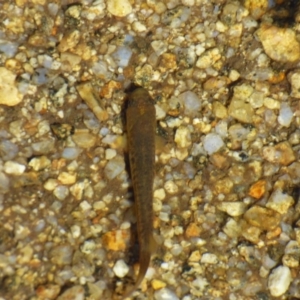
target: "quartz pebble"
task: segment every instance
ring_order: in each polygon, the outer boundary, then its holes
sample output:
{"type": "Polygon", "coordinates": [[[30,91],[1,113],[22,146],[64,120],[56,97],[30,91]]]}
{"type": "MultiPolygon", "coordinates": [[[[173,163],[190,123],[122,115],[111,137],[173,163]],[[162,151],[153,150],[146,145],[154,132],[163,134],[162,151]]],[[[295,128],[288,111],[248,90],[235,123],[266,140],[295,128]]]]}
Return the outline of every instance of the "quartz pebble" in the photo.
{"type": "Polygon", "coordinates": [[[277,297],[281,296],[282,295],[287,291],[292,280],[292,277],[291,272],[289,268],[285,266],[279,266],[273,270],[269,276],[268,281],[268,287],[272,296],[277,297]]]}
{"type": "Polygon", "coordinates": [[[293,113],[290,107],[287,103],[282,103],[280,107],[278,119],[278,123],[283,126],[285,127],[289,127],[292,121],[293,115],[293,113]]]}
{"type": "Polygon", "coordinates": [[[184,108],[186,115],[190,115],[192,116],[194,115],[200,110],[201,106],[201,101],[199,97],[193,92],[192,91],[188,91],[183,93],[178,96],[178,99],[180,102],[184,107],[184,108]]]}
{"type": "Polygon", "coordinates": [[[214,133],[210,133],[206,135],[203,141],[203,146],[205,150],[210,155],[211,155],[220,150],[224,145],[224,143],[222,139],[218,134],[214,133]]]}
{"type": "Polygon", "coordinates": [[[154,299],[157,300],[179,300],[179,299],[174,292],[167,288],[162,288],[154,293],[154,299]]]}
{"type": "Polygon", "coordinates": [[[23,174],[26,168],[26,166],[13,161],[6,161],[4,165],[4,169],[5,173],[15,175],[19,175],[23,174]]]}
{"type": "Polygon", "coordinates": [[[211,253],[204,253],[201,258],[201,263],[212,264],[216,264],[218,263],[218,259],[216,255],[211,253]]]}
{"type": "Polygon", "coordinates": [[[127,275],[128,271],[129,271],[129,267],[127,265],[124,261],[125,260],[118,260],[115,264],[113,268],[113,270],[114,272],[117,277],[122,278],[127,275]]]}

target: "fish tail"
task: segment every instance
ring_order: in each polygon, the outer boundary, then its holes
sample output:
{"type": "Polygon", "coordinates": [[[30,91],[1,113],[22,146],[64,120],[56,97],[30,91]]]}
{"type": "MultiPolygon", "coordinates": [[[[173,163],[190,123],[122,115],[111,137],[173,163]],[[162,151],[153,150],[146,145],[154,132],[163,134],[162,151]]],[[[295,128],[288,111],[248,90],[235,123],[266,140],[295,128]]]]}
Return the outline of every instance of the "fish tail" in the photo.
{"type": "Polygon", "coordinates": [[[151,258],[151,254],[149,250],[142,250],[140,251],[139,266],[139,271],[137,279],[134,285],[123,295],[122,300],[124,300],[127,298],[139,287],[143,280],[145,276],[149,266],[151,258]]]}

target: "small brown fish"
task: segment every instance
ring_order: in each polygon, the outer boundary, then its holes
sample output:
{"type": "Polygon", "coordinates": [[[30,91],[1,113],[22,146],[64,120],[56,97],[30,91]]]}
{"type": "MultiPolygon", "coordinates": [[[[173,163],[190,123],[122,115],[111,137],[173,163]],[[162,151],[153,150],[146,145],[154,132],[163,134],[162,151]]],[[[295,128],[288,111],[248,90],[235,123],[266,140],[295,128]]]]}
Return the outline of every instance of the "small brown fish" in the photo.
{"type": "Polygon", "coordinates": [[[128,141],[128,148],[131,173],[135,202],[135,209],[137,221],[137,227],[139,246],[139,273],[135,285],[124,295],[123,299],[129,297],[139,286],[143,280],[149,266],[152,252],[151,249],[153,237],[153,188],[155,161],[155,142],[156,116],[154,102],[147,91],[142,88],[138,88],[129,95],[128,103],[128,107],[126,111],[126,117],[128,141]]]}

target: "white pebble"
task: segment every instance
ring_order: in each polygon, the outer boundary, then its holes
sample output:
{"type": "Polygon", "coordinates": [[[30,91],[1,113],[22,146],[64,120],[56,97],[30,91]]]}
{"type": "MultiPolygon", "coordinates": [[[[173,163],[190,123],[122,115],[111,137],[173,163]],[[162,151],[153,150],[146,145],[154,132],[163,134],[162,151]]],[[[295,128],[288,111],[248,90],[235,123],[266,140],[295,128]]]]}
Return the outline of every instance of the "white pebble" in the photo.
{"type": "Polygon", "coordinates": [[[111,148],[105,150],[105,156],[106,160],[109,160],[115,157],[117,153],[115,149],[109,149],[111,148]]]}
{"type": "Polygon", "coordinates": [[[15,175],[19,175],[23,174],[26,168],[25,166],[16,162],[12,161],[6,161],[4,165],[4,169],[5,173],[15,175]]]}
{"type": "Polygon", "coordinates": [[[222,139],[218,134],[214,133],[210,133],[206,135],[203,141],[203,146],[206,152],[210,155],[216,152],[222,147],[224,146],[224,143],[222,139]]]}
{"type": "Polygon", "coordinates": [[[127,265],[124,261],[124,260],[120,259],[122,260],[118,260],[115,264],[113,268],[113,271],[117,277],[122,278],[127,275],[128,271],[129,271],[129,267],[127,265]]]}
{"type": "Polygon", "coordinates": [[[292,121],[293,116],[293,112],[290,107],[287,103],[283,102],[280,107],[278,119],[279,124],[285,127],[289,127],[292,121]]]}
{"type": "Polygon", "coordinates": [[[199,97],[193,92],[189,91],[183,93],[178,96],[178,99],[183,106],[184,106],[186,116],[187,115],[195,115],[200,110],[201,106],[201,101],[199,97]]]}
{"type": "Polygon", "coordinates": [[[277,297],[281,296],[282,295],[287,291],[292,280],[291,272],[289,268],[285,266],[279,266],[270,273],[268,280],[268,287],[272,296],[277,297]]]}
{"type": "Polygon", "coordinates": [[[179,300],[179,299],[174,292],[173,292],[167,288],[163,288],[155,292],[154,296],[155,300],[179,300]]]}
{"type": "Polygon", "coordinates": [[[115,61],[119,67],[123,68],[127,67],[129,62],[132,55],[132,51],[129,47],[123,46],[121,46],[116,49],[116,50],[112,55],[115,60],[115,61]]]}
{"type": "Polygon", "coordinates": [[[216,255],[211,253],[204,253],[201,258],[201,263],[212,264],[216,264],[218,263],[218,259],[216,255]]]}

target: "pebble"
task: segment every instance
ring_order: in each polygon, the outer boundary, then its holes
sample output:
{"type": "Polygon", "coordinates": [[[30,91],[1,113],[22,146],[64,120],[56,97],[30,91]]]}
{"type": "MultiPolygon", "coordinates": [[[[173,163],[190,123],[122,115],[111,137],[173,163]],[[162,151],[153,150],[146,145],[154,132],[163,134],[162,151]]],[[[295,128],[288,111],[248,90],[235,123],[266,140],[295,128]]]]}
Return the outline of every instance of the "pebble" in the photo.
{"type": "Polygon", "coordinates": [[[33,151],[37,154],[46,154],[50,153],[54,150],[55,144],[55,143],[54,139],[49,139],[38,142],[32,143],[31,148],[32,146],[33,151]]]}
{"type": "Polygon", "coordinates": [[[230,103],[228,110],[228,114],[232,117],[236,119],[241,122],[246,123],[252,123],[254,114],[254,111],[251,105],[252,104],[247,103],[243,100],[241,99],[233,98],[230,103]]]}
{"type": "Polygon", "coordinates": [[[281,214],[286,214],[291,206],[294,204],[294,198],[286,193],[285,193],[280,190],[275,190],[270,196],[266,205],[267,208],[270,208],[276,211],[281,214]]]}
{"type": "Polygon", "coordinates": [[[296,158],[293,150],[289,142],[285,141],[285,142],[278,143],[277,145],[273,146],[268,146],[263,148],[263,158],[268,161],[272,163],[278,163],[282,165],[286,166],[290,164],[296,160],[296,158]]]}
{"type": "Polygon", "coordinates": [[[296,34],[294,30],[289,28],[282,28],[272,25],[262,24],[257,33],[259,38],[267,55],[271,58],[276,61],[285,63],[289,62],[291,63],[296,61],[300,59],[300,44],[297,39],[296,34]]]}
{"type": "Polygon", "coordinates": [[[36,292],[37,296],[41,299],[47,299],[51,300],[53,299],[57,299],[58,294],[59,294],[61,289],[59,285],[53,284],[48,284],[46,285],[41,285],[37,287],[36,292]]]}
{"type": "Polygon", "coordinates": [[[258,206],[253,206],[245,212],[244,217],[247,222],[252,225],[262,229],[265,230],[272,230],[279,226],[280,220],[281,222],[280,214],[275,211],[271,209],[258,206]]]}
{"type": "Polygon", "coordinates": [[[287,77],[291,85],[291,89],[292,89],[291,93],[291,97],[294,97],[298,99],[300,98],[300,70],[298,69],[295,70],[290,72],[287,77]]]}
{"type": "Polygon", "coordinates": [[[96,144],[97,138],[96,136],[88,132],[81,131],[83,132],[78,131],[73,135],[72,136],[72,140],[81,148],[90,148],[94,146],[96,144]]]}
{"type": "Polygon", "coordinates": [[[191,144],[191,135],[188,127],[182,126],[180,126],[176,131],[175,135],[175,139],[174,139],[176,143],[179,148],[186,148],[190,146],[191,144]]]}
{"type": "Polygon", "coordinates": [[[99,103],[94,93],[94,89],[91,83],[89,82],[83,82],[85,83],[77,84],[76,88],[80,96],[85,102],[88,106],[93,112],[99,121],[104,121],[108,119],[108,115],[107,111],[103,109],[101,105],[99,103]]]}
{"type": "Polygon", "coordinates": [[[26,166],[13,161],[6,161],[4,165],[4,172],[8,174],[15,175],[19,175],[23,174],[26,168],[26,166]]]}
{"type": "Polygon", "coordinates": [[[69,194],[69,190],[66,186],[60,185],[59,185],[55,187],[53,193],[57,199],[61,200],[61,201],[65,199],[69,194]]]}
{"type": "Polygon", "coordinates": [[[210,50],[208,50],[200,56],[196,63],[196,67],[203,69],[208,68],[214,65],[221,57],[220,52],[218,48],[214,48],[210,50]]]}
{"type": "Polygon", "coordinates": [[[125,260],[120,259],[119,261],[118,259],[113,268],[113,271],[117,277],[122,278],[126,276],[129,270],[129,269],[128,265],[123,261],[125,260]]]}
{"type": "Polygon", "coordinates": [[[0,143],[0,149],[1,157],[4,161],[13,159],[17,154],[19,151],[19,147],[14,143],[9,140],[1,140],[0,143]]]}
{"type": "Polygon", "coordinates": [[[221,149],[224,145],[224,143],[222,139],[218,134],[214,133],[210,133],[206,135],[203,140],[203,146],[205,151],[210,155],[214,154],[215,153],[221,149]]]}
{"type": "Polygon", "coordinates": [[[159,290],[166,287],[166,283],[160,280],[155,279],[151,281],[151,285],[154,290],[159,290]]]}
{"type": "Polygon", "coordinates": [[[67,172],[61,172],[58,177],[57,179],[59,180],[61,184],[66,185],[74,184],[76,181],[76,174],[71,174],[67,172]]]}
{"type": "Polygon", "coordinates": [[[125,230],[118,230],[116,231],[110,231],[106,233],[102,236],[102,242],[106,249],[114,251],[124,251],[126,248],[126,239],[128,242],[129,236],[129,235],[127,231],[125,230]]]}
{"type": "Polygon", "coordinates": [[[72,287],[67,289],[64,293],[57,298],[57,300],[71,300],[69,299],[76,300],[84,300],[85,298],[85,296],[84,287],[80,285],[76,285],[72,287]]]}
{"type": "Polygon", "coordinates": [[[116,156],[117,154],[116,150],[114,149],[106,149],[105,152],[105,156],[106,160],[110,160],[116,156]]]}
{"type": "Polygon", "coordinates": [[[200,237],[200,235],[202,231],[200,227],[195,223],[190,223],[187,228],[185,232],[187,238],[198,237],[200,237]]]}
{"type": "Polygon", "coordinates": [[[73,255],[73,249],[71,245],[63,244],[64,245],[59,245],[55,246],[50,250],[49,255],[52,263],[56,265],[62,266],[66,265],[70,265],[72,261],[73,255]]]}
{"type": "Polygon", "coordinates": [[[81,152],[82,151],[78,148],[72,147],[66,147],[65,149],[64,147],[62,154],[62,158],[64,158],[68,160],[73,160],[77,158],[81,152]]]}
{"type": "Polygon", "coordinates": [[[33,168],[34,171],[40,171],[50,166],[51,164],[51,160],[48,159],[47,156],[41,156],[39,157],[35,157],[31,159],[28,165],[33,168]]]}
{"type": "Polygon", "coordinates": [[[283,102],[280,106],[279,114],[278,119],[278,123],[281,125],[285,127],[289,127],[292,121],[293,117],[293,112],[289,105],[287,103],[283,102]]]}
{"type": "Polygon", "coordinates": [[[194,92],[190,91],[186,91],[178,96],[178,98],[179,102],[183,105],[185,113],[188,116],[194,116],[201,108],[201,101],[199,97],[194,92]]]}
{"type": "Polygon", "coordinates": [[[10,106],[15,106],[19,104],[23,99],[23,95],[18,91],[15,81],[16,75],[9,70],[3,67],[0,67],[0,104],[10,106]]]}
{"type": "Polygon", "coordinates": [[[116,156],[110,160],[109,160],[104,169],[104,173],[106,177],[110,180],[114,179],[116,177],[122,172],[125,170],[125,165],[124,158],[121,156],[118,155],[116,156]]]}
{"type": "Polygon", "coordinates": [[[217,264],[218,262],[218,258],[215,254],[209,253],[204,253],[203,255],[202,253],[201,261],[200,259],[201,263],[206,264],[217,264]]]}
{"type": "Polygon", "coordinates": [[[169,180],[165,182],[164,187],[165,191],[170,194],[176,194],[178,191],[178,187],[174,181],[169,180]]]}
{"type": "Polygon", "coordinates": [[[116,50],[112,55],[115,60],[115,61],[119,67],[123,68],[127,67],[129,62],[132,55],[132,51],[129,47],[125,46],[121,46],[116,49],[116,50]]]}
{"type": "Polygon", "coordinates": [[[273,269],[271,273],[268,278],[268,287],[272,296],[277,297],[278,297],[284,294],[288,289],[292,280],[292,277],[291,272],[289,268],[285,266],[278,266],[277,268],[273,269]]]}
{"type": "Polygon", "coordinates": [[[179,300],[179,299],[174,292],[167,288],[163,288],[155,292],[154,295],[154,299],[157,300],[179,300]]]}
{"type": "Polygon", "coordinates": [[[108,0],[107,3],[107,8],[110,13],[115,16],[120,17],[124,17],[131,13],[132,9],[132,7],[130,1],[126,0],[108,0]]]}
{"type": "Polygon", "coordinates": [[[266,180],[262,179],[263,180],[260,180],[251,185],[251,186],[248,193],[249,195],[250,196],[256,199],[259,199],[265,194],[266,190],[266,180]]]}
{"type": "Polygon", "coordinates": [[[212,110],[214,114],[217,118],[223,119],[227,118],[227,109],[223,104],[218,101],[214,101],[212,105],[212,110]]]}
{"type": "Polygon", "coordinates": [[[229,215],[233,217],[239,216],[243,215],[247,208],[247,206],[245,203],[241,202],[222,202],[217,205],[218,209],[225,212],[229,215]]]}
{"type": "Polygon", "coordinates": [[[70,31],[65,33],[60,42],[58,46],[58,51],[61,52],[65,52],[73,48],[79,43],[80,37],[80,31],[78,30],[72,30],[70,31]]]}

